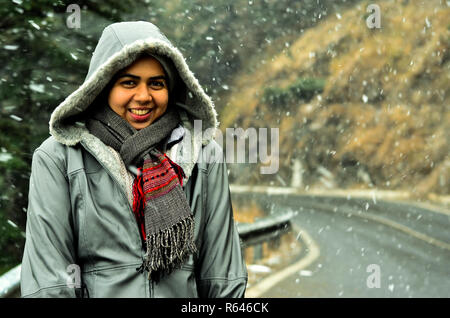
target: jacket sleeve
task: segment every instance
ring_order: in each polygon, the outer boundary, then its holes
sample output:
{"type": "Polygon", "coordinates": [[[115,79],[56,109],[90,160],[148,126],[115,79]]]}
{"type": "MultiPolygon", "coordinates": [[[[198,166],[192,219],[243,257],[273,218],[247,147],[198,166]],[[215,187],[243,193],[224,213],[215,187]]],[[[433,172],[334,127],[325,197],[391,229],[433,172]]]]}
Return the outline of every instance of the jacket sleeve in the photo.
{"type": "Polygon", "coordinates": [[[246,267],[241,250],[240,241],[236,226],[233,219],[233,213],[230,194],[226,164],[223,159],[208,165],[206,191],[206,224],[204,229],[202,246],[199,255],[199,259],[201,263],[199,278],[197,280],[199,296],[205,298],[233,298],[244,297],[247,281],[247,274],[246,267]]]}
{"type": "Polygon", "coordinates": [[[73,276],[78,273],[66,271],[70,264],[75,264],[75,253],[72,227],[70,199],[68,183],[63,168],[57,164],[45,151],[37,149],[33,155],[31,176],[30,181],[26,228],[26,240],[21,271],[21,291],[22,297],[76,297],[76,290],[67,282],[76,282],[76,279],[69,280],[73,276]]]}

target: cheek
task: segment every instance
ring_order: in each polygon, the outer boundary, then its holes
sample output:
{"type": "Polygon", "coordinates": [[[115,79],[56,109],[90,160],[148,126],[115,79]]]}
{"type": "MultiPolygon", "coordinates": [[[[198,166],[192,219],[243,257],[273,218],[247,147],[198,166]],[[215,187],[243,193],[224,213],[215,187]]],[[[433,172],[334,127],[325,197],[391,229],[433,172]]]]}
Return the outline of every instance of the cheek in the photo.
{"type": "Polygon", "coordinates": [[[118,89],[113,88],[110,93],[108,97],[108,102],[109,104],[114,110],[125,109],[125,105],[126,106],[129,99],[129,96],[122,91],[118,89]]]}
{"type": "Polygon", "coordinates": [[[157,96],[155,96],[155,101],[157,101],[158,108],[163,111],[164,111],[167,109],[169,98],[167,93],[162,93],[157,96]]]}

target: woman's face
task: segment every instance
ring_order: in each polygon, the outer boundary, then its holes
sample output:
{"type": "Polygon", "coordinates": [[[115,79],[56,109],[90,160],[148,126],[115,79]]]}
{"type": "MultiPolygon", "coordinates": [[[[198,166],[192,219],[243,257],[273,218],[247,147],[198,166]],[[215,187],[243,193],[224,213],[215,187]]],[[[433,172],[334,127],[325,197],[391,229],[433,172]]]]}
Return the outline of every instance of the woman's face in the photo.
{"type": "Polygon", "coordinates": [[[123,70],[119,72],[111,89],[108,96],[108,102],[111,109],[127,121],[133,127],[138,130],[147,127],[166,112],[169,97],[166,78],[163,68],[159,62],[154,58],[150,56],[146,56],[138,59],[132,64],[123,70]]]}

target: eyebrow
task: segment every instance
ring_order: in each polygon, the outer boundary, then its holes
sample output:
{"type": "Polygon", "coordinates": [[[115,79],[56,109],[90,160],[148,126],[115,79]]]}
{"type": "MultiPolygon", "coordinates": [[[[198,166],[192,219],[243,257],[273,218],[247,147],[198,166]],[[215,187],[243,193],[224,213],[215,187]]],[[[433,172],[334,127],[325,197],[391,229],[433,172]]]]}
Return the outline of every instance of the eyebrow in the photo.
{"type": "MultiPolygon", "coordinates": [[[[129,77],[135,79],[141,79],[141,77],[136,75],[126,73],[126,74],[119,75],[116,80],[117,80],[123,77],[129,77]]],[[[162,75],[157,75],[159,76],[150,77],[149,80],[153,80],[166,79],[166,76],[162,75]]]]}

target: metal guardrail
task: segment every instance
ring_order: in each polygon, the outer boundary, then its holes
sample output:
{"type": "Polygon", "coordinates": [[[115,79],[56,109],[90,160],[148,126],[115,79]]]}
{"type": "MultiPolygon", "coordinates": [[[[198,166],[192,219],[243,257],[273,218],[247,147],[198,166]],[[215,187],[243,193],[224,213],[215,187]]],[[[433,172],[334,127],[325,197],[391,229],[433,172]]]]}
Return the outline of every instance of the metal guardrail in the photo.
{"type": "Polygon", "coordinates": [[[263,242],[278,238],[279,237],[290,229],[290,219],[294,216],[293,212],[286,212],[288,213],[278,214],[262,218],[257,220],[253,223],[237,223],[238,232],[242,242],[243,247],[246,247],[259,244],[263,242]]]}
{"type": "Polygon", "coordinates": [[[284,233],[288,232],[291,228],[290,220],[295,214],[291,212],[274,215],[257,220],[253,223],[239,223],[237,226],[241,242],[243,258],[245,257],[247,248],[253,246],[253,261],[260,262],[264,255],[263,243],[268,242],[271,249],[277,248],[279,246],[281,237],[284,233]]]}
{"type": "Polygon", "coordinates": [[[17,266],[10,270],[6,273],[4,275],[0,276],[0,298],[5,298],[10,297],[18,293],[20,289],[20,279],[21,265],[17,265],[17,266]]]}
{"type": "MultiPolygon", "coordinates": [[[[257,220],[253,223],[238,223],[237,227],[243,248],[260,244],[266,241],[275,240],[290,229],[290,219],[295,215],[291,212],[275,215],[267,217],[257,220]]],[[[0,298],[5,298],[19,296],[20,292],[20,276],[21,266],[20,264],[15,267],[0,277],[0,298]]]]}

